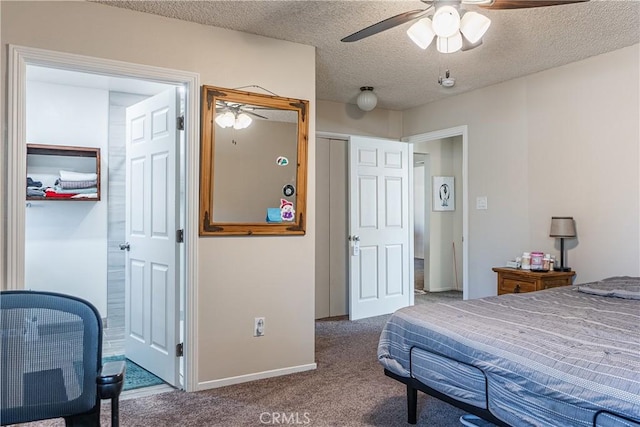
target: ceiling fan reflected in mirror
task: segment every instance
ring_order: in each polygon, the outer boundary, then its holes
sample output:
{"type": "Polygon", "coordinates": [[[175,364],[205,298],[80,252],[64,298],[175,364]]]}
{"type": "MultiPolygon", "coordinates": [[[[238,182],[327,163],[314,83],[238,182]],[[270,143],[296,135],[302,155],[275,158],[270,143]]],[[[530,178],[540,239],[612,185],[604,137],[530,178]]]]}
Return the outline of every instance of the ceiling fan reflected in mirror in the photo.
{"type": "Polygon", "coordinates": [[[482,44],[482,38],[488,29],[491,23],[490,19],[479,13],[462,9],[461,5],[471,5],[480,6],[486,9],[518,9],[559,5],[583,2],[590,0],[420,0],[429,7],[399,14],[374,24],[341,39],[342,42],[354,42],[409,22],[417,20],[407,31],[408,36],[422,49],[426,49],[435,38],[437,50],[442,53],[450,53],[472,49],[482,44]]]}
{"type": "Polygon", "coordinates": [[[216,103],[216,110],[218,113],[215,119],[216,124],[223,128],[232,127],[237,130],[247,128],[253,121],[252,116],[267,120],[268,118],[253,111],[259,108],[258,107],[236,103],[217,100],[216,103]]]}

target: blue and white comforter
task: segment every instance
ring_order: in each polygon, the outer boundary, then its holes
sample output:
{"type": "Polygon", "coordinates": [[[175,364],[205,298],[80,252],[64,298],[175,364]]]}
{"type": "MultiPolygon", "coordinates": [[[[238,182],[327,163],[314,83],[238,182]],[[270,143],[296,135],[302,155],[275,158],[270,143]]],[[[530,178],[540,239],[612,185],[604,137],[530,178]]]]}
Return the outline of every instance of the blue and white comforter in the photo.
{"type": "MultiPolygon", "coordinates": [[[[476,406],[490,409],[498,418],[513,426],[592,426],[595,413],[604,410],[614,415],[602,414],[597,417],[597,426],[623,426],[640,425],[640,299],[590,294],[587,286],[569,286],[542,291],[473,300],[415,306],[399,310],[390,318],[381,335],[378,350],[379,361],[387,369],[401,376],[412,376],[432,387],[476,406]],[[635,420],[638,424],[625,422],[623,417],[635,420]]],[[[615,282],[615,289],[637,289],[640,278],[615,278],[593,284],[596,290],[615,282]]]]}

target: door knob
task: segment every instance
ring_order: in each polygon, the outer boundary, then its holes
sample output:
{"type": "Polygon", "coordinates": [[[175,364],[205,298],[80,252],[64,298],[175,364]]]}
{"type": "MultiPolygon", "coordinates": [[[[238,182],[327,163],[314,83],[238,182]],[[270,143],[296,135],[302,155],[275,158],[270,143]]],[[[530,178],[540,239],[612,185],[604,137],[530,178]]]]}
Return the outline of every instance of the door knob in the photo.
{"type": "Polygon", "coordinates": [[[360,241],[360,237],[357,235],[352,235],[354,236],[349,236],[348,239],[349,241],[353,241],[356,242],[360,241]]]}
{"type": "Polygon", "coordinates": [[[119,245],[120,250],[123,250],[130,251],[130,246],[129,242],[126,242],[119,245]]]}

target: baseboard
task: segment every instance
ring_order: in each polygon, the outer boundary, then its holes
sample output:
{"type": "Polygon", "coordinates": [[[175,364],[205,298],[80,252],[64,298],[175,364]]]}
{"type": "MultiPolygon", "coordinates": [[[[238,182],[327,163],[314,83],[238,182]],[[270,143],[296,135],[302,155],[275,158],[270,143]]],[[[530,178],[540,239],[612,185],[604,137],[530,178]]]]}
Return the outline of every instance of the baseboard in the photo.
{"type": "Polygon", "coordinates": [[[292,374],[317,369],[317,363],[311,363],[313,364],[302,365],[285,368],[266,371],[232,377],[216,380],[207,381],[198,383],[197,387],[197,391],[199,391],[216,388],[253,381],[268,378],[292,374]]]}

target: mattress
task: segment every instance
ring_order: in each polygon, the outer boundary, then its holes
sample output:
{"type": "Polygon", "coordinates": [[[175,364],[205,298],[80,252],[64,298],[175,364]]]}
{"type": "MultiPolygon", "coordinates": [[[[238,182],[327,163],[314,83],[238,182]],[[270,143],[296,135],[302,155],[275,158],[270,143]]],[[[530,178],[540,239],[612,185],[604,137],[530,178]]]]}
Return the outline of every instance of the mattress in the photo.
{"type": "Polygon", "coordinates": [[[382,331],[378,349],[378,359],[385,369],[403,377],[413,377],[425,384],[456,399],[490,411],[498,418],[513,426],[592,426],[597,412],[597,425],[603,427],[640,425],[640,300],[633,296],[640,278],[612,278],[586,285],[562,287],[536,292],[504,295],[473,300],[415,306],[403,308],[392,315],[382,331]],[[637,424],[625,420],[635,420],[637,424]]]}

